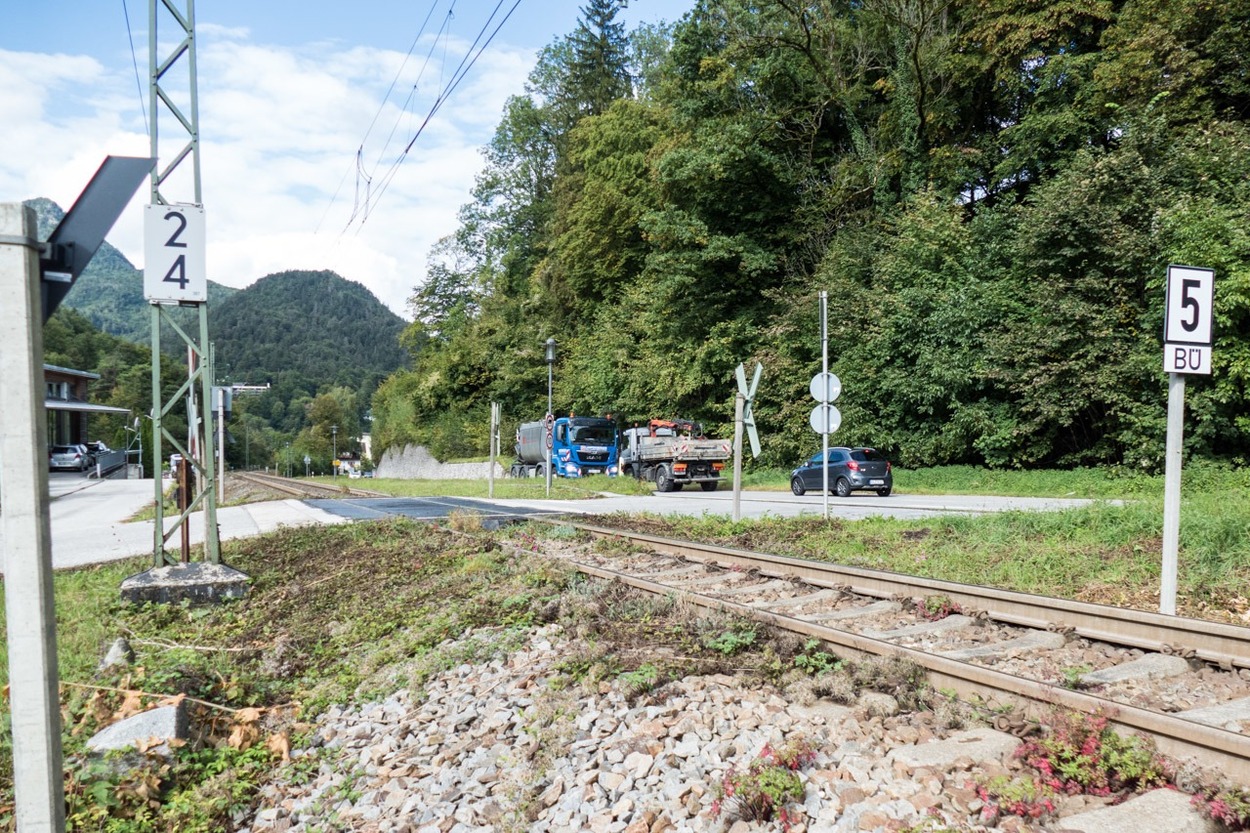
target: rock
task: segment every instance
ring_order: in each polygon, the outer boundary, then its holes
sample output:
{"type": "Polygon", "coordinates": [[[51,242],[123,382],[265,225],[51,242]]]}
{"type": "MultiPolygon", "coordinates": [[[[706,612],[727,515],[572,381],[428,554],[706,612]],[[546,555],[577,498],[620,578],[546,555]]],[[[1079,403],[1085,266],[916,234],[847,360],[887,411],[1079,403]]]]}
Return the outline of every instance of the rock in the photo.
{"type": "Polygon", "coordinates": [[[116,667],[128,666],[134,662],[135,656],[130,644],[125,638],[119,637],[112,644],[98,667],[97,671],[106,671],[116,667]]]}
{"type": "Polygon", "coordinates": [[[186,739],[188,726],[185,709],[180,703],[146,711],[108,726],[89,739],[86,744],[88,749],[95,752],[134,748],[168,757],[173,754],[169,741],[186,739]]]}

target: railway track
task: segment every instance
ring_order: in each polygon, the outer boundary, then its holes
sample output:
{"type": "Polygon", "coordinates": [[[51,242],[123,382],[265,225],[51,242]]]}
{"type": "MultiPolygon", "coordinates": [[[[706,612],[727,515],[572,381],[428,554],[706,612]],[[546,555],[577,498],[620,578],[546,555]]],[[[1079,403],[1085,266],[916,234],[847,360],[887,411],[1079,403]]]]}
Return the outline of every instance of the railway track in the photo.
{"type": "Polygon", "coordinates": [[[926,668],[933,687],[984,702],[1013,705],[1015,712],[997,717],[997,728],[1021,732],[1055,706],[1087,713],[1101,712],[1123,729],[1154,738],[1160,751],[1177,758],[1190,758],[1241,783],[1250,782],[1250,629],[1241,627],[733,549],[575,523],[592,541],[549,548],[549,555],[560,557],[582,572],[658,594],[672,594],[701,607],[729,611],[825,642],[840,654],[897,656],[926,668]],[[612,546],[596,544],[606,538],[619,542],[612,546]]]}
{"type": "Polygon", "coordinates": [[[328,486],[320,483],[253,472],[233,472],[232,476],[257,485],[297,497],[316,498],[371,497],[391,497],[381,492],[349,487],[328,486]]]}

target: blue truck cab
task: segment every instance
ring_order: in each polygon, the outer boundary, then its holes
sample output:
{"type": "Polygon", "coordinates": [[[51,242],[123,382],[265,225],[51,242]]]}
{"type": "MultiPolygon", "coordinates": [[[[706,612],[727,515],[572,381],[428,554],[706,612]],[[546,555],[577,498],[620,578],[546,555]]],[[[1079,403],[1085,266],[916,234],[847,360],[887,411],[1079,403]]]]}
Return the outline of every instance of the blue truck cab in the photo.
{"type": "MultiPolygon", "coordinates": [[[[607,418],[570,416],[555,419],[552,429],[552,474],[564,477],[582,477],[594,474],[618,475],[618,437],[615,423],[607,418]]],[[[513,476],[545,476],[546,446],[546,424],[542,421],[521,424],[517,430],[516,447],[517,459],[510,470],[513,476]]]]}
{"type": "Polygon", "coordinates": [[[618,472],[618,445],[616,425],[608,419],[588,417],[566,417],[555,420],[553,441],[553,473],[567,477],[578,477],[593,474],[604,474],[615,476],[618,472]]]}

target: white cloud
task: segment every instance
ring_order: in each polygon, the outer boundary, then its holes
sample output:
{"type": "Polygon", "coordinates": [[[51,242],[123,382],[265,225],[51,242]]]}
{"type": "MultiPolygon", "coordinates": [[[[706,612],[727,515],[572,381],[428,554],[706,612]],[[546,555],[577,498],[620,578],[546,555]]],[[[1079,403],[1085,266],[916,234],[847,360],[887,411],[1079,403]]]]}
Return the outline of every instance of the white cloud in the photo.
{"type": "MultiPolygon", "coordinates": [[[[199,26],[199,87],[203,197],[208,219],[208,268],[210,279],[242,288],[269,273],[290,269],[331,269],[366,286],[395,311],[406,315],[405,302],[424,275],[426,254],[437,239],[455,230],[457,209],[467,200],[482,159],[478,149],[489,139],[507,96],[519,93],[534,59],[532,51],[491,45],[416,141],[364,222],[343,232],[357,200],[356,151],[378,114],[362,154],[378,188],[399,153],[407,145],[468,46],[463,40],[440,45],[436,55],[449,63],[442,71],[433,64],[416,80],[429,44],[417,46],[385,107],[378,113],[380,101],[405,59],[403,53],[324,43],[294,49],[252,43],[246,29],[199,26]],[[378,156],[393,131],[380,165],[378,156]]],[[[106,154],[147,155],[148,149],[132,66],[108,69],[92,58],[0,51],[0,187],[0,201],[46,196],[68,208],[106,154]]],[[[148,201],[146,183],[108,238],[138,265],[142,266],[142,204],[148,201]]],[[[161,116],[162,156],[185,140],[172,118],[161,116]]],[[[190,183],[177,180],[162,192],[172,201],[191,202],[190,183]]]]}

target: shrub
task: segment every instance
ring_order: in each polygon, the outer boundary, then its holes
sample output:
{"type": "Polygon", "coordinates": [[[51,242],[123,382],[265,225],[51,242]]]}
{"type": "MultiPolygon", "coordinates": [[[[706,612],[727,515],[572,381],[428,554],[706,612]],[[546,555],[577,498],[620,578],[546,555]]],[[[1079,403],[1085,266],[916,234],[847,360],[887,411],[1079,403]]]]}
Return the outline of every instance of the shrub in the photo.
{"type": "Polygon", "coordinates": [[[802,818],[801,811],[789,805],[802,803],[806,792],[797,771],[815,760],[815,751],[804,739],[795,739],[778,748],[767,743],[760,754],[744,772],[731,767],[726,773],[717,789],[712,808],[713,818],[724,812],[730,817],[750,821],[777,821],[782,831],[787,831],[802,818]]]}

